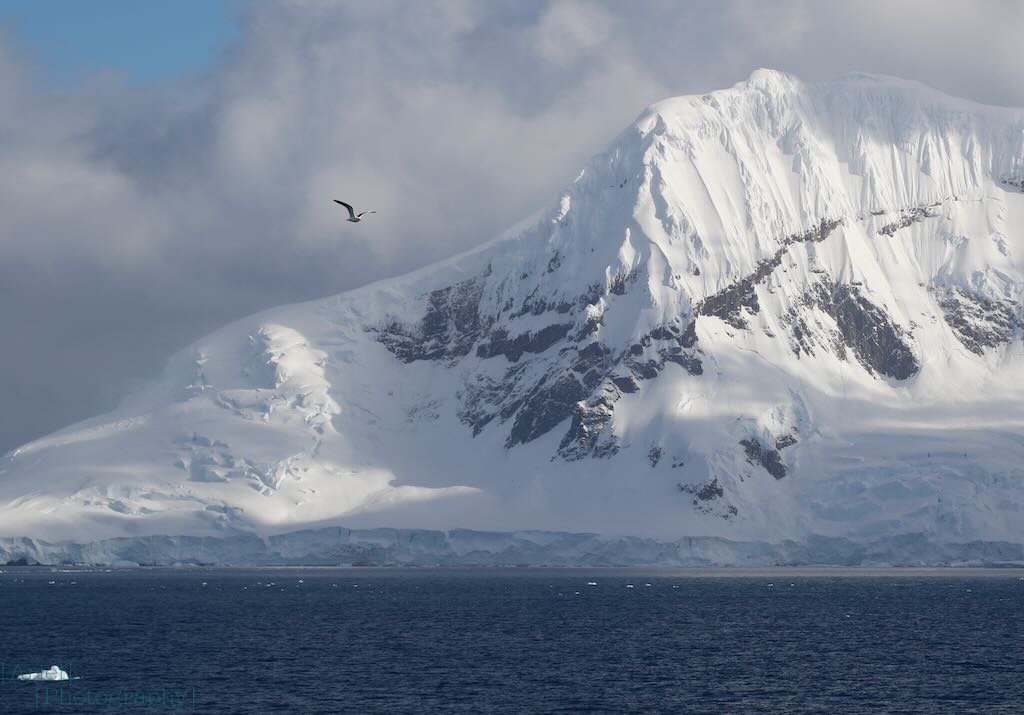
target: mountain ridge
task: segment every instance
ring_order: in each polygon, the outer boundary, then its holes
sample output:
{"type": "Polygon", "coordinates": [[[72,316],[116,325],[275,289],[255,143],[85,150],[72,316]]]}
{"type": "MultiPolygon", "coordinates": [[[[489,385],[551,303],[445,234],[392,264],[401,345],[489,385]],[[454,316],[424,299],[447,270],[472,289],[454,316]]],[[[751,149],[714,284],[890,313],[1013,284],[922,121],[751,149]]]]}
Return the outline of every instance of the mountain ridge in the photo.
{"type": "Polygon", "coordinates": [[[656,102],[587,165],[572,186],[536,223],[433,266],[329,298],[273,309],[228,325],[172,357],[164,376],[111,413],[26,445],[0,462],[0,536],[77,540],[147,534],[267,534],[327,524],[445,529],[584,531],[670,539],[684,536],[777,542],[806,538],[881,539],[904,535],[1024,543],[1012,513],[1024,503],[1024,420],[1018,408],[1024,314],[1024,112],[953,99],[916,83],[864,74],[829,83],[807,83],[775,71],[761,70],[728,90],[656,102]]]}

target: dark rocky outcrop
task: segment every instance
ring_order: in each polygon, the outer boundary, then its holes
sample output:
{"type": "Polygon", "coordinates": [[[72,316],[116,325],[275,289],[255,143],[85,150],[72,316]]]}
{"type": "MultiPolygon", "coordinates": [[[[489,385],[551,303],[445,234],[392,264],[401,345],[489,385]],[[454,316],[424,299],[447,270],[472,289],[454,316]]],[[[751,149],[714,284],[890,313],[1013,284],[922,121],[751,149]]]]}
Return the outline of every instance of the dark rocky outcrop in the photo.
{"type": "Polygon", "coordinates": [[[744,307],[755,315],[760,309],[755,290],[756,281],[751,277],[747,277],[706,298],[699,307],[700,315],[717,317],[733,327],[739,329],[747,329],[750,325],[743,316],[744,307]]]}
{"type": "Polygon", "coordinates": [[[610,376],[620,363],[608,347],[598,341],[593,341],[581,349],[569,347],[560,350],[560,359],[536,383],[531,364],[535,367],[537,358],[521,362],[509,369],[501,379],[493,379],[483,375],[476,375],[459,394],[461,406],[458,413],[459,419],[472,427],[475,435],[497,417],[502,422],[515,418],[505,445],[509,448],[529,442],[546,433],[568,418],[573,420],[561,443],[559,454],[568,459],[579,459],[586,455],[607,456],[616,452],[618,448],[614,443],[599,442],[597,437],[613,413],[613,404],[622,394],[637,391],[640,387],[630,376],[610,376]]]}
{"type": "Polygon", "coordinates": [[[566,460],[573,461],[581,459],[587,456],[602,457],[612,456],[618,452],[619,446],[614,434],[606,434],[607,428],[614,414],[614,404],[621,396],[616,388],[610,383],[602,386],[596,395],[583,403],[575,406],[572,423],[559,445],[558,454],[566,460]]]}
{"type": "Polygon", "coordinates": [[[430,292],[426,297],[425,315],[417,325],[409,326],[395,321],[372,330],[377,333],[377,339],[400,360],[407,363],[419,360],[451,360],[460,358],[468,354],[480,336],[489,326],[491,321],[482,319],[479,313],[480,300],[482,296],[483,282],[479,279],[471,279],[452,286],[430,292]]]}
{"type": "Polygon", "coordinates": [[[791,338],[791,347],[795,355],[814,355],[819,346],[841,357],[845,357],[845,347],[842,336],[838,330],[827,330],[817,323],[815,331],[808,323],[808,315],[799,308],[815,305],[810,292],[800,300],[800,307],[790,309],[783,317],[783,322],[789,326],[791,338]]]}
{"type": "Polygon", "coordinates": [[[708,482],[696,485],[690,484],[677,484],[678,488],[685,493],[692,494],[695,498],[695,505],[697,500],[702,501],[709,501],[720,498],[724,495],[724,491],[720,485],[717,478],[708,482]]]}
{"type": "Polygon", "coordinates": [[[622,359],[623,363],[631,372],[635,379],[642,380],[655,379],[664,368],[666,362],[674,363],[684,368],[692,375],[699,375],[703,373],[703,364],[693,348],[697,341],[694,321],[690,321],[684,329],[675,324],[671,323],[655,327],[648,333],[641,336],[637,342],[630,345],[622,359]],[[654,343],[660,343],[656,350],[657,359],[645,354],[654,343]]]}
{"type": "Polygon", "coordinates": [[[939,294],[938,303],[944,314],[946,321],[960,342],[969,350],[978,355],[983,355],[986,348],[995,348],[1011,342],[1024,326],[1019,307],[1009,300],[990,300],[967,292],[958,288],[951,288],[939,294]]]}
{"type": "Polygon", "coordinates": [[[629,394],[637,392],[640,388],[640,386],[632,376],[622,376],[614,375],[610,378],[615,387],[625,394],[629,394]]]}
{"type": "Polygon", "coordinates": [[[717,317],[736,329],[747,329],[749,325],[743,314],[744,309],[753,314],[759,313],[760,307],[756,296],[755,287],[781,265],[783,257],[790,247],[796,243],[821,242],[843,223],[841,219],[822,219],[818,226],[801,233],[788,236],[782,242],[781,246],[771,257],[764,259],[757,264],[753,272],[709,296],[699,303],[696,310],[698,315],[717,317]]]}
{"type": "MultiPolygon", "coordinates": [[[[786,237],[775,254],[759,263],[753,272],[696,305],[693,315],[656,326],[619,352],[598,340],[603,311],[590,311],[585,319],[579,309],[597,304],[605,295],[624,295],[641,274],[638,268],[615,275],[606,285],[594,283],[575,300],[546,300],[537,285],[515,309],[513,297],[502,299],[503,306],[495,315],[481,316],[480,307],[486,275],[425,294],[423,318],[412,326],[395,321],[373,329],[378,339],[401,361],[436,360],[453,364],[471,354],[484,361],[503,355],[512,365],[498,378],[492,371],[473,371],[459,394],[458,417],[477,435],[492,421],[512,422],[505,442],[507,448],[530,442],[571,419],[557,453],[565,459],[614,455],[619,447],[610,429],[615,404],[623,395],[638,392],[643,381],[655,380],[670,362],[696,376],[703,374],[695,321],[704,316],[716,316],[735,327],[746,326],[745,316],[760,311],[755,289],[781,262],[787,248],[796,243],[822,241],[842,223],[836,219],[825,219],[807,231],[786,237]],[[542,328],[513,333],[507,321],[529,314],[537,316],[552,312],[577,317],[557,320],[542,328]],[[555,359],[552,350],[561,344],[555,359]]],[[[833,316],[840,329],[835,337],[836,349],[847,345],[869,369],[901,379],[918,369],[913,354],[902,340],[902,333],[883,313],[850,287],[819,284],[807,299],[833,316]]],[[[765,452],[765,467],[784,474],[784,465],[770,456],[786,444],[765,452]]],[[[559,270],[563,258],[555,253],[547,264],[548,273],[559,270]]],[[[793,331],[799,335],[807,325],[797,322],[793,331]]]]}
{"type": "Polygon", "coordinates": [[[509,317],[514,318],[520,317],[529,314],[538,316],[548,312],[556,312],[560,314],[564,314],[572,312],[577,305],[576,303],[564,301],[547,301],[537,295],[539,291],[539,287],[533,290],[524,300],[519,309],[509,314],[509,317]]]}
{"type": "Polygon", "coordinates": [[[693,496],[692,504],[696,510],[706,514],[716,513],[724,519],[730,519],[738,514],[737,508],[732,505],[721,505],[716,509],[715,504],[724,497],[724,491],[716,477],[710,481],[700,484],[677,484],[678,489],[682,492],[693,496]]]}
{"type": "Polygon", "coordinates": [[[913,224],[938,215],[932,210],[940,204],[936,204],[914,207],[913,208],[901,210],[898,217],[893,221],[878,228],[877,233],[881,235],[892,236],[900,229],[908,227],[913,224]]]}
{"type": "Polygon", "coordinates": [[[778,450],[764,447],[757,438],[751,438],[740,440],[739,444],[744,447],[747,461],[753,465],[759,465],[765,468],[775,479],[782,479],[787,474],[787,469],[778,450]]]}
{"type": "Polygon", "coordinates": [[[500,327],[492,332],[489,342],[479,344],[476,351],[476,356],[487,359],[499,355],[504,355],[510,362],[516,362],[525,353],[541,353],[565,337],[573,327],[573,323],[548,325],[537,331],[529,331],[510,338],[506,329],[500,327]]]}
{"type": "Polygon", "coordinates": [[[651,343],[643,341],[647,338],[652,341],[668,341],[675,342],[679,347],[690,348],[696,344],[697,340],[695,328],[695,321],[691,321],[681,330],[677,324],[671,323],[655,327],[655,328],[640,340],[646,345],[651,343]]]}
{"type": "Polygon", "coordinates": [[[691,354],[683,352],[682,348],[674,347],[661,350],[658,352],[664,362],[669,362],[674,363],[682,367],[692,375],[699,375],[703,374],[703,365],[701,360],[697,357],[691,354]]]}
{"type": "Polygon", "coordinates": [[[471,427],[475,437],[497,416],[503,421],[511,417],[522,403],[524,398],[520,384],[529,367],[529,361],[511,365],[499,379],[494,379],[484,374],[478,374],[464,386],[457,396],[460,404],[457,415],[461,422],[471,427]]]}
{"type": "Polygon", "coordinates": [[[636,378],[640,380],[648,380],[657,378],[664,363],[651,359],[641,361],[629,358],[625,360],[625,364],[631,371],[636,378]]]}
{"type": "Polygon", "coordinates": [[[813,355],[815,342],[814,332],[808,325],[801,308],[816,307],[832,317],[839,332],[825,337],[826,347],[841,357],[845,357],[845,349],[849,348],[860,363],[871,372],[901,380],[911,377],[920,370],[920,364],[909,344],[910,338],[906,331],[892,321],[885,311],[866,298],[857,286],[834,283],[826,280],[818,282],[808,289],[796,308],[792,309],[785,318],[789,324],[793,338],[793,350],[798,356],[802,353],[813,355]]]}
{"type": "Polygon", "coordinates": [[[544,378],[527,397],[519,408],[506,443],[506,448],[529,442],[545,434],[571,415],[577,412],[575,404],[587,398],[587,390],[575,376],[571,373],[557,377],[549,382],[544,378]]]}
{"type": "Polygon", "coordinates": [[[584,372],[593,368],[600,367],[602,368],[610,366],[611,361],[609,357],[611,352],[608,347],[599,342],[595,341],[578,351],[576,360],[573,363],[572,369],[578,372],[584,372]]]}
{"type": "Polygon", "coordinates": [[[863,365],[876,373],[902,380],[911,377],[921,369],[918,360],[907,343],[905,331],[890,320],[884,310],[873,304],[853,286],[837,285],[830,291],[823,290],[819,294],[819,305],[834,318],[845,342],[863,365]]]}
{"type": "Polygon", "coordinates": [[[775,446],[777,450],[781,450],[798,443],[798,438],[796,434],[783,434],[775,439],[775,446]]]}
{"type": "Polygon", "coordinates": [[[625,295],[630,285],[636,281],[639,276],[639,271],[635,268],[627,272],[620,272],[613,276],[609,284],[608,289],[609,294],[620,295],[625,295]]]}

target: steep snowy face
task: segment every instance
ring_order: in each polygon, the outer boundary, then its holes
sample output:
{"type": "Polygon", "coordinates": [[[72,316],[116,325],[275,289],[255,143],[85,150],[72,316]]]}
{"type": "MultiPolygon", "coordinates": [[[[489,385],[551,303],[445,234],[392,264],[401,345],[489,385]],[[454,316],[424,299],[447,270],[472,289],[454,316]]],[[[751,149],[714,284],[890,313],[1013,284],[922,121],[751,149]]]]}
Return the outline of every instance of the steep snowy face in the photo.
{"type": "Polygon", "coordinates": [[[1024,505],[1024,346],[1024,113],[962,102],[913,83],[867,75],[816,85],[764,69],[729,90],[656,103],[584,169],[568,191],[532,226],[437,266],[323,301],[277,309],[233,324],[175,356],[163,378],[114,413],[17,449],[0,468],[0,531],[15,537],[270,530],[342,519],[346,525],[574,529],[662,536],[711,535],[771,539],[829,536],[875,538],[913,532],[941,538],[1024,541],[1024,528],[1013,515],[1024,505]]]}
{"type": "Polygon", "coordinates": [[[583,172],[550,221],[491,254],[480,274],[429,293],[420,323],[394,322],[379,328],[378,338],[401,361],[497,362],[503,373],[477,365],[463,392],[461,417],[477,433],[495,420],[508,424],[507,448],[530,441],[572,418],[557,451],[568,460],[617,450],[613,403],[674,363],[693,376],[702,375],[707,354],[697,327],[760,333],[787,344],[796,359],[823,351],[855,362],[872,377],[905,381],[921,372],[922,351],[913,316],[940,308],[958,341],[978,355],[1011,343],[1020,324],[1020,261],[1010,249],[1007,196],[1024,170],[1024,127],[1020,115],[958,102],[916,85],[866,76],[818,87],[775,72],[761,71],[733,90],[658,103],[583,172]]]}

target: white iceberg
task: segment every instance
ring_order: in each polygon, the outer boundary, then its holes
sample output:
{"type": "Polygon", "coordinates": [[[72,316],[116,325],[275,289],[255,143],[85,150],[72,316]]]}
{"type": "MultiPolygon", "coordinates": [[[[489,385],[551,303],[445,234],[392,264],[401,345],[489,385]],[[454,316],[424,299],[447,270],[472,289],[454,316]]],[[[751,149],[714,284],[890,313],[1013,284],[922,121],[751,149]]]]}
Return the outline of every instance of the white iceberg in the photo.
{"type": "Polygon", "coordinates": [[[66,681],[70,679],[68,673],[55,664],[48,669],[37,672],[18,675],[17,679],[23,681],[66,681]]]}

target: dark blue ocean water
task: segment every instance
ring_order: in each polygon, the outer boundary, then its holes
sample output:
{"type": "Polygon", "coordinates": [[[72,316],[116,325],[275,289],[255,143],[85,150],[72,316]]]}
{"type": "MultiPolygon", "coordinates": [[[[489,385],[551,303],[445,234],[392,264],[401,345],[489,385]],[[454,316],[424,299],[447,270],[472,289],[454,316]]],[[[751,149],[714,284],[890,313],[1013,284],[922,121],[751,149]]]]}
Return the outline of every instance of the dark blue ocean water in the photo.
{"type": "Polygon", "coordinates": [[[843,572],[769,571],[763,573],[528,569],[489,570],[329,569],[62,571],[6,567],[0,575],[0,712],[402,713],[843,712],[1024,712],[1024,579],[1019,571],[843,572]],[[12,671],[38,670],[56,663],[80,679],[48,689],[11,680],[12,671]]]}

